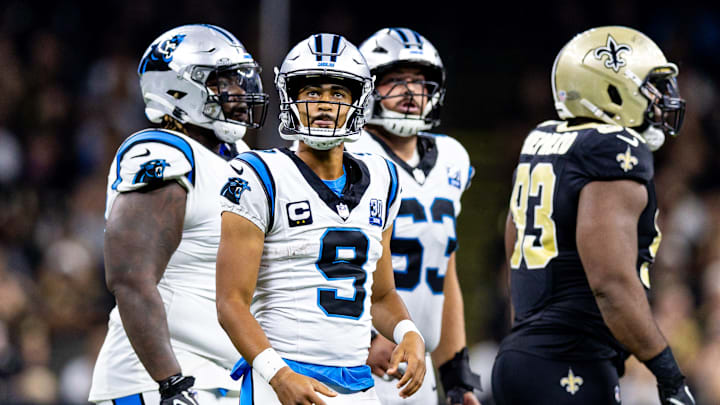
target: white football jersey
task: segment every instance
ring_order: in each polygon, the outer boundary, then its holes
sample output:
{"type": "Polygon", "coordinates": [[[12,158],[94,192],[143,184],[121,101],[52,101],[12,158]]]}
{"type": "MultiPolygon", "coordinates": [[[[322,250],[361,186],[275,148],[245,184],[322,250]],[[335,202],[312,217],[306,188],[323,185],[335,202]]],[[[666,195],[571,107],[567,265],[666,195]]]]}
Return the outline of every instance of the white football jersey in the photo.
{"type": "Polygon", "coordinates": [[[370,341],[371,319],[370,309],[373,274],[382,252],[382,233],[393,222],[399,207],[399,187],[395,165],[377,155],[344,153],[344,164],[347,181],[341,197],[336,196],[304,162],[287,148],[243,153],[230,163],[221,199],[222,209],[246,217],[265,233],[264,247],[251,311],[266,334],[273,348],[285,358],[296,361],[335,367],[352,367],[366,364],[370,341]]]}
{"type": "Polygon", "coordinates": [[[418,147],[420,151],[420,160],[416,167],[411,167],[394,153],[386,143],[364,130],[358,141],[345,144],[347,150],[378,154],[396,163],[403,188],[401,206],[394,225],[391,246],[396,289],[405,302],[412,318],[420,330],[426,342],[426,349],[430,352],[434,351],[440,341],[442,312],[444,300],[443,288],[449,257],[457,247],[455,221],[461,210],[460,200],[463,193],[469,186],[473,173],[468,154],[459,142],[448,136],[422,133],[418,135],[418,147]]]}
{"type": "MultiPolygon", "coordinates": [[[[165,306],[172,346],[183,373],[196,377],[195,389],[221,388],[239,391],[239,384],[229,378],[230,371],[239,354],[217,320],[215,301],[215,264],[220,235],[220,206],[217,196],[225,181],[222,175],[227,165],[226,160],[189,137],[177,132],[158,129],[149,129],[131,135],[119,148],[109,171],[107,192],[106,219],[110,214],[114,201],[120,193],[133,191],[165,181],[176,181],[188,191],[182,240],[170,259],[164,274],[157,286],[165,306]]],[[[94,402],[111,399],[146,391],[157,390],[158,385],[149,375],[137,357],[123,328],[117,307],[110,314],[108,332],[95,366],[89,400],[94,402]]],[[[235,147],[243,151],[249,148],[240,140],[235,147]]]]}

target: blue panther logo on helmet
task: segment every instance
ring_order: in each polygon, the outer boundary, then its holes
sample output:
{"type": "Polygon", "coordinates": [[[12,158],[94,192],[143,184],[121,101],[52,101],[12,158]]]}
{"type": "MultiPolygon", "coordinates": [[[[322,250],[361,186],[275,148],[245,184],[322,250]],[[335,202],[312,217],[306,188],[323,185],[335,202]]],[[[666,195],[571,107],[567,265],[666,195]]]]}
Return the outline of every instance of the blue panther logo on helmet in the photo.
{"type": "Polygon", "coordinates": [[[238,204],[242,194],[245,190],[252,191],[247,181],[241,178],[237,177],[233,177],[228,179],[228,181],[223,187],[221,191],[221,195],[228,199],[231,203],[238,204]]]}
{"type": "Polygon", "coordinates": [[[141,165],[140,170],[136,175],[134,179],[133,184],[142,183],[149,183],[157,181],[162,180],[164,173],[164,169],[171,165],[163,159],[155,159],[147,162],[141,165]]]}
{"type": "Polygon", "coordinates": [[[169,63],[173,58],[173,53],[183,41],[186,35],[182,34],[178,34],[167,40],[162,41],[156,44],[152,45],[151,51],[144,57],[139,66],[138,73],[142,74],[148,71],[170,71],[169,63]]]}

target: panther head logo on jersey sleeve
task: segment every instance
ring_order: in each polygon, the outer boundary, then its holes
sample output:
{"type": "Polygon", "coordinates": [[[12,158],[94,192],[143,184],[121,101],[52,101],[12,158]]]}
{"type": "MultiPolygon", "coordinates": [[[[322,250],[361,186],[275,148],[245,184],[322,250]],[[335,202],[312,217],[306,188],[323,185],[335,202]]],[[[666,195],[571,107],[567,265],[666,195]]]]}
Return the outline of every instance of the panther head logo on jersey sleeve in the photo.
{"type": "Polygon", "coordinates": [[[190,124],[212,130],[222,142],[234,143],[243,137],[247,128],[260,128],[264,122],[269,96],[263,92],[260,76],[260,68],[242,44],[229,32],[219,27],[206,24],[194,24],[177,27],[166,32],[153,41],[144,54],[138,67],[141,89],[146,106],[145,111],[147,118],[154,123],[160,123],[166,115],[183,124],[190,124]]]}
{"type": "Polygon", "coordinates": [[[365,123],[366,110],[370,94],[373,88],[373,81],[365,59],[355,46],[339,35],[323,33],[311,36],[297,44],[287,55],[280,68],[275,69],[276,77],[275,82],[280,98],[280,134],[284,140],[300,140],[315,149],[328,150],[345,141],[355,141],[360,136],[360,132],[365,123]],[[333,101],[297,101],[298,92],[309,80],[330,81],[342,84],[349,89],[352,96],[352,104],[333,101]],[[301,113],[307,112],[310,103],[339,104],[338,115],[334,119],[335,125],[331,128],[320,128],[304,124],[301,119],[301,113]],[[343,121],[339,116],[340,111],[348,109],[343,121]]]}
{"type": "Polygon", "coordinates": [[[564,46],[555,59],[551,77],[555,107],[561,119],[584,117],[603,121],[610,124],[633,128],[643,135],[651,150],[657,150],[663,143],[666,135],[677,135],[682,124],[686,102],[680,97],[677,86],[678,66],[668,62],[659,47],[648,37],[634,29],[618,26],[609,26],[591,29],[579,34],[564,46]]]}
{"type": "MultiPolygon", "coordinates": [[[[440,124],[440,111],[444,101],[446,86],[446,73],[441,59],[435,47],[425,38],[413,30],[406,28],[385,28],[378,31],[370,37],[360,46],[360,50],[367,61],[372,73],[377,80],[390,70],[402,67],[419,67],[423,73],[426,79],[422,82],[423,98],[428,101],[420,108],[420,114],[404,113],[390,110],[382,104],[383,99],[399,96],[378,94],[377,85],[370,101],[369,118],[367,123],[381,126],[391,133],[400,136],[410,136],[415,135],[419,132],[428,130],[440,124]]],[[[405,86],[410,91],[406,84],[398,83],[397,86],[405,86]]]]}
{"type": "Polygon", "coordinates": [[[228,180],[221,190],[221,195],[227,199],[231,202],[238,205],[243,192],[247,190],[251,192],[251,188],[246,180],[238,177],[233,177],[228,179],[228,180]]]}
{"type": "Polygon", "coordinates": [[[133,181],[133,184],[142,183],[149,183],[163,179],[164,172],[166,167],[171,165],[164,159],[154,159],[142,164],[133,181]]]}

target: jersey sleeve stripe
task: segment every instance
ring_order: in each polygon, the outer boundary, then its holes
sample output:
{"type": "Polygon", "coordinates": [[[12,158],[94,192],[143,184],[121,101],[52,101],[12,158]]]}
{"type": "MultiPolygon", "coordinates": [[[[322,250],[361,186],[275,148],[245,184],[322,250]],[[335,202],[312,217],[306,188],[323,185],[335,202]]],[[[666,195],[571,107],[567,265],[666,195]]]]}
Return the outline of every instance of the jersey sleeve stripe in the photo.
{"type": "Polygon", "coordinates": [[[122,158],[129,149],[138,144],[152,142],[162,143],[173,147],[181,151],[185,156],[191,165],[191,169],[187,176],[190,183],[194,185],[195,175],[194,177],[195,167],[194,153],[189,143],[185,140],[173,134],[167,132],[154,130],[150,130],[135,134],[126,140],[120,147],[117,154],[116,169],[117,171],[116,178],[111,187],[114,191],[122,181],[120,174],[122,158]]]}
{"type": "Polygon", "coordinates": [[[473,166],[471,164],[469,167],[469,171],[467,180],[465,188],[465,190],[468,190],[469,189],[473,178],[475,174],[475,170],[473,166]]]}
{"type": "Polygon", "coordinates": [[[273,229],[275,214],[275,184],[274,179],[266,163],[254,152],[246,152],[236,157],[246,163],[255,173],[259,179],[260,179],[267,198],[269,217],[268,230],[273,229]]]}
{"type": "Polygon", "coordinates": [[[386,164],[387,164],[390,176],[390,183],[388,193],[387,201],[387,205],[385,211],[385,222],[387,219],[390,208],[395,201],[397,197],[398,191],[398,178],[397,169],[395,164],[386,159],[386,164]]]}

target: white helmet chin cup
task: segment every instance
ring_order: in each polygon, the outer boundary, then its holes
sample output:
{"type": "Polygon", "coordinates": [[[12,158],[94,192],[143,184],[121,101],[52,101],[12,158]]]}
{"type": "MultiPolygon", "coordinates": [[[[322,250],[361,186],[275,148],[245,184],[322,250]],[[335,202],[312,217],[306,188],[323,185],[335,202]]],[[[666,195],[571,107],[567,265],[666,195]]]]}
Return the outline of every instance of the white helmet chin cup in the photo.
{"type": "Polygon", "coordinates": [[[148,120],[153,123],[158,124],[162,122],[162,118],[167,114],[164,111],[159,109],[150,107],[149,106],[145,108],[145,114],[148,120]]]}
{"type": "MultiPolygon", "coordinates": [[[[397,136],[404,137],[409,137],[415,135],[420,132],[430,130],[434,125],[430,122],[426,122],[421,116],[402,113],[390,110],[380,103],[381,114],[374,114],[368,121],[369,124],[377,125],[382,127],[387,131],[397,136]]],[[[425,116],[427,111],[433,108],[429,102],[425,107],[422,116],[425,116]]]]}
{"type": "Polygon", "coordinates": [[[279,127],[280,134],[283,139],[293,141],[297,140],[303,142],[313,149],[322,150],[329,150],[345,142],[354,142],[359,139],[361,132],[348,133],[344,128],[342,131],[338,129],[334,131],[336,135],[333,135],[333,129],[325,128],[308,128],[299,124],[299,130],[290,132],[284,127],[282,122],[279,127]],[[337,135],[342,132],[343,135],[337,135]]]}
{"type": "Polygon", "coordinates": [[[338,146],[344,142],[344,139],[332,138],[331,139],[325,138],[314,137],[303,135],[301,135],[299,140],[307,145],[313,149],[320,150],[328,150],[338,146]]]}
{"type": "Polygon", "coordinates": [[[658,150],[664,143],[665,139],[665,135],[663,130],[654,126],[650,125],[646,130],[641,133],[642,137],[645,139],[646,143],[651,151],[654,152],[658,150]]]}
{"type": "Polygon", "coordinates": [[[228,122],[220,121],[212,121],[212,128],[217,138],[224,142],[233,144],[243,138],[246,132],[247,128],[244,126],[228,122]]]}

